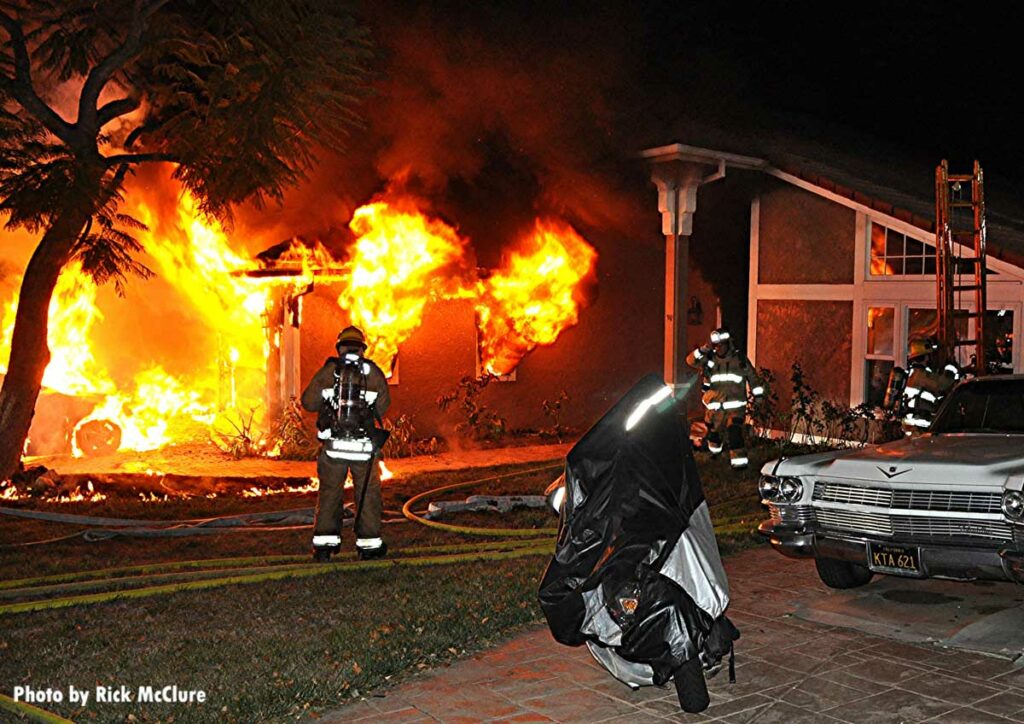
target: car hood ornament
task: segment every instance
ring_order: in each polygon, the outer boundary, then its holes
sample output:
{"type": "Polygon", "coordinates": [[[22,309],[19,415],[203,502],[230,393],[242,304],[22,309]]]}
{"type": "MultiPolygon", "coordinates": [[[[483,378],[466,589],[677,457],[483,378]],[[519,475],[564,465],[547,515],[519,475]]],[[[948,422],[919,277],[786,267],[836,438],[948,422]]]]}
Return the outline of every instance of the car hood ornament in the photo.
{"type": "Polygon", "coordinates": [[[889,479],[890,479],[911,471],[914,468],[908,467],[900,470],[895,466],[889,466],[887,470],[881,466],[876,466],[879,471],[889,479]]]}

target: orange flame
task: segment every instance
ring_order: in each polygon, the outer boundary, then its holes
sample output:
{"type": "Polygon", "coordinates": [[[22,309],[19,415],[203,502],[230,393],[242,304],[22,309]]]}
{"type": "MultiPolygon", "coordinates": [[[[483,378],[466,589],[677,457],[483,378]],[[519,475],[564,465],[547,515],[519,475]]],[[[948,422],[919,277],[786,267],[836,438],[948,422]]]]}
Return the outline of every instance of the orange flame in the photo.
{"type": "Polygon", "coordinates": [[[521,247],[510,254],[504,266],[482,283],[479,302],[476,307],[480,324],[481,365],[489,374],[500,375],[511,373],[525,354],[537,346],[553,344],[561,333],[578,322],[579,311],[586,301],[584,293],[585,281],[593,276],[597,253],[569,224],[548,220],[537,220],[534,230],[522,243],[521,247]]]}
{"type": "Polygon", "coordinates": [[[360,207],[355,212],[350,227],[357,237],[347,266],[349,276],[347,286],[338,299],[339,305],[348,313],[351,323],[361,328],[367,336],[367,355],[386,371],[390,371],[400,346],[420,326],[425,306],[431,295],[453,296],[461,292],[460,270],[465,258],[465,242],[450,226],[439,220],[429,218],[408,204],[385,201],[378,201],[360,207]]]}
{"type": "MultiPolygon", "coordinates": [[[[218,223],[203,218],[191,196],[181,194],[175,214],[158,214],[156,199],[130,195],[126,210],[149,228],[136,233],[146,252],[144,260],[161,279],[161,304],[179,313],[202,343],[196,348],[170,344],[162,351],[135,348],[129,338],[122,347],[99,343],[104,320],[98,288],[77,262],[65,267],[51,302],[48,342],[53,355],[42,382],[46,388],[70,395],[96,397],[98,404],[76,429],[93,420],[110,421],[120,429],[119,450],[151,451],[172,442],[207,436],[212,427],[229,438],[255,409],[254,432],[262,428],[271,340],[267,330],[273,284],[303,289],[315,280],[341,284],[338,302],[350,322],[361,327],[368,337],[368,356],[389,372],[401,346],[421,324],[425,308],[431,299],[473,298],[480,323],[480,350],[483,367],[489,374],[508,374],[533,347],[553,344],[561,332],[577,323],[587,283],[593,276],[597,252],[565,222],[538,219],[535,229],[509,254],[503,267],[481,281],[473,270],[467,240],[450,225],[421,211],[413,200],[389,196],[357,208],[349,225],[356,238],[344,263],[337,260],[319,243],[311,245],[297,239],[272,263],[285,274],[254,274],[250,252],[238,249],[218,223]]],[[[15,293],[0,315],[0,372],[4,372],[17,306],[15,293]]],[[[267,456],[278,456],[280,448],[264,443],[260,448],[267,456]]],[[[123,309],[106,308],[107,316],[116,319],[123,309]]],[[[178,339],[177,330],[168,329],[168,339],[178,339]]]]}

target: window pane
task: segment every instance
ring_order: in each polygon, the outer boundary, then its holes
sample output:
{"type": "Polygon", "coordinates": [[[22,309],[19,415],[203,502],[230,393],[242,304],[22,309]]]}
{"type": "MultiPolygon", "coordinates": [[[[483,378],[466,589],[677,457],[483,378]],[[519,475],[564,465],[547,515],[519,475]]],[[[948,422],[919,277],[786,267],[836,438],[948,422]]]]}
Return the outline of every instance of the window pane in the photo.
{"type": "Polygon", "coordinates": [[[924,244],[916,239],[908,238],[906,240],[905,254],[909,257],[919,257],[924,255],[924,244]]]}
{"type": "MultiPolygon", "coordinates": [[[[938,337],[938,330],[937,315],[934,309],[913,309],[909,309],[906,341],[908,345],[911,340],[938,337]]],[[[968,321],[965,317],[957,318],[956,326],[960,339],[967,339],[968,321]]],[[[965,364],[964,353],[965,348],[960,348],[957,353],[958,361],[961,365],[965,364]]]]}
{"type": "Polygon", "coordinates": [[[885,253],[885,238],[886,228],[877,224],[871,224],[871,253],[873,257],[884,257],[885,253]]]}
{"type": "Polygon", "coordinates": [[[867,354],[892,355],[894,346],[894,307],[869,307],[868,315],[867,354]]]}
{"type": "Polygon", "coordinates": [[[890,229],[887,232],[886,255],[888,258],[904,255],[904,236],[901,234],[890,229]]]}
{"type": "Polygon", "coordinates": [[[919,256],[911,257],[913,256],[907,256],[904,261],[905,264],[904,273],[910,275],[922,275],[924,269],[923,258],[919,256]]]}
{"type": "Polygon", "coordinates": [[[893,361],[879,360],[868,360],[866,367],[867,380],[865,402],[873,406],[879,406],[883,404],[890,374],[894,365],[893,361]]]}
{"type": "Polygon", "coordinates": [[[924,274],[929,275],[935,275],[936,271],[936,260],[934,255],[929,255],[924,258],[924,274]]]}
{"type": "Polygon", "coordinates": [[[909,309],[906,341],[909,349],[909,343],[914,340],[923,340],[929,337],[937,337],[937,315],[935,309],[909,309]]]}

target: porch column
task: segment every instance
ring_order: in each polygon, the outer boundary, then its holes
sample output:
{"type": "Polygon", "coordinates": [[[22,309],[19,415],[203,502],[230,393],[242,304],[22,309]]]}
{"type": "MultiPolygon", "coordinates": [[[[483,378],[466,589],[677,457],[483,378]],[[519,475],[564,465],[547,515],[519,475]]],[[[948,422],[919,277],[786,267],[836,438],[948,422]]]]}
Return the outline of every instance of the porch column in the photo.
{"type": "Polygon", "coordinates": [[[667,177],[655,173],[654,181],[658,189],[658,208],[662,215],[662,231],[666,240],[665,273],[664,349],[663,368],[665,382],[677,389],[688,375],[685,359],[689,351],[686,330],[686,312],[685,305],[687,298],[689,237],[692,233],[692,218],[696,208],[697,183],[691,181],[680,183],[675,176],[667,177]]]}

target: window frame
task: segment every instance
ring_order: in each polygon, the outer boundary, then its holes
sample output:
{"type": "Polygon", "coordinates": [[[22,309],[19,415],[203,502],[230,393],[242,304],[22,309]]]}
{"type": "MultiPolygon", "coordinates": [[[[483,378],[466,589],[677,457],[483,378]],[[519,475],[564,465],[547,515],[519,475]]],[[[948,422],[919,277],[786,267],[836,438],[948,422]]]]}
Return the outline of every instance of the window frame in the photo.
{"type": "MultiPolygon", "coordinates": [[[[866,238],[865,281],[899,280],[918,281],[923,279],[935,277],[935,271],[909,274],[905,272],[907,259],[922,258],[922,271],[927,267],[927,261],[930,257],[935,263],[936,250],[934,242],[929,242],[901,230],[867,217],[866,222],[866,238]],[[872,272],[873,250],[873,232],[875,225],[886,230],[886,250],[888,246],[888,233],[898,234],[903,237],[904,253],[898,257],[892,257],[902,259],[904,273],[896,274],[876,274],[872,272]],[[914,256],[910,257],[905,254],[908,239],[923,245],[924,253],[921,257],[914,256]]],[[[881,258],[885,261],[889,258],[887,254],[881,258]]]]}

